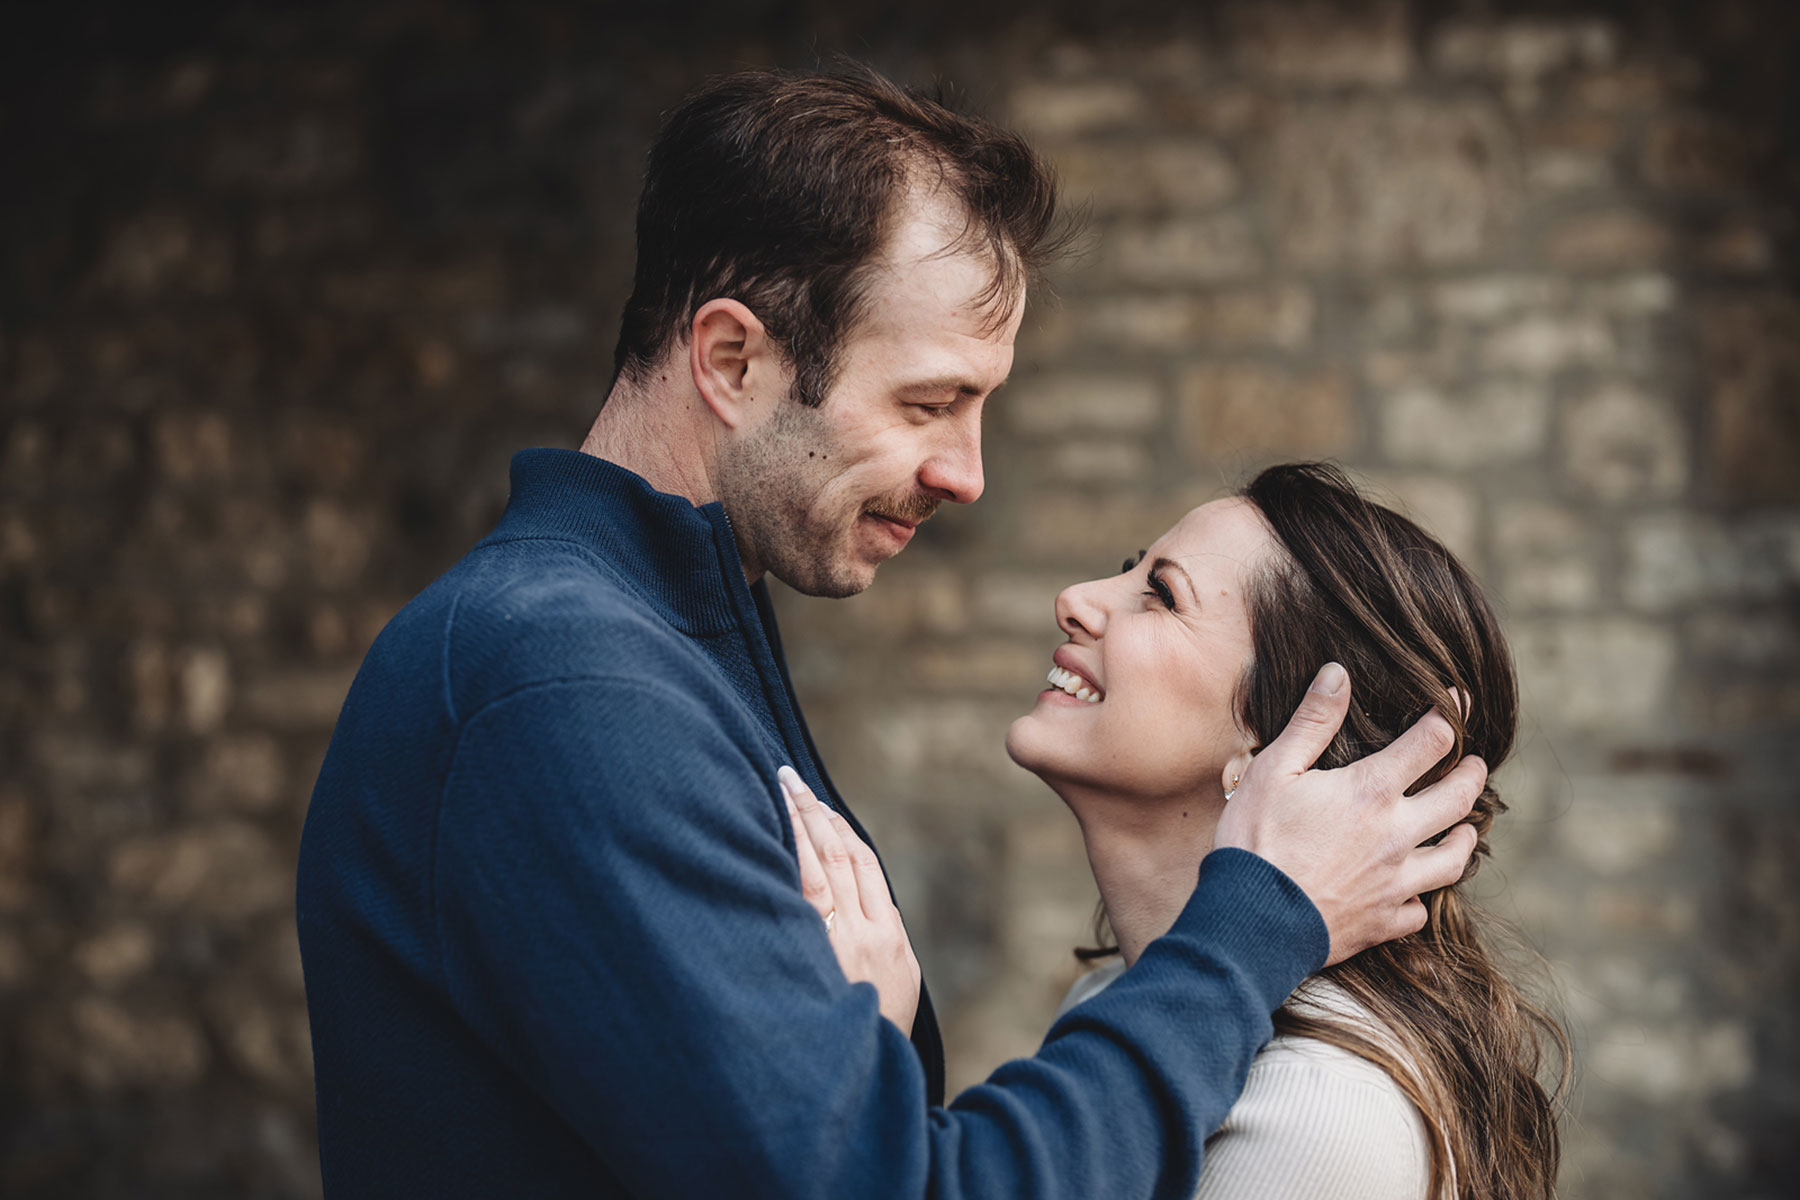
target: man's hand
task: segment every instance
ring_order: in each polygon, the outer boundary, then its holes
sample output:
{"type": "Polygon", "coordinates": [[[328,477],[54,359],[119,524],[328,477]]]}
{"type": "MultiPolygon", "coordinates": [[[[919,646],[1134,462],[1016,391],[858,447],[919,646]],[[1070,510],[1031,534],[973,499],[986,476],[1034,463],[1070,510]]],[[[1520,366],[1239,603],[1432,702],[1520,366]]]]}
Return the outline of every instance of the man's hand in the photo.
{"type": "Polygon", "coordinates": [[[1339,962],[1371,946],[1422,929],[1427,916],[1419,895],[1459,881],[1478,838],[1473,827],[1455,824],[1470,812],[1485,785],[1487,765],[1476,756],[1467,756],[1443,779],[1409,798],[1403,793],[1453,749],[1453,729],[1442,713],[1434,709],[1388,747],[1340,770],[1310,770],[1343,722],[1352,694],[1345,668],[1333,662],[1322,669],[1286,729],[1255,758],[1219,821],[1214,846],[1234,846],[1260,855],[1295,881],[1319,910],[1330,933],[1329,963],[1339,962]],[[1445,829],[1450,830],[1436,846],[1420,845],[1445,829]]]}
{"type": "Polygon", "coordinates": [[[783,766],[780,775],[795,836],[803,895],[826,923],[828,936],[843,972],[851,982],[870,982],[877,988],[880,1012],[909,1036],[919,1002],[921,971],[877,858],[843,818],[820,803],[796,772],[783,766]]]}

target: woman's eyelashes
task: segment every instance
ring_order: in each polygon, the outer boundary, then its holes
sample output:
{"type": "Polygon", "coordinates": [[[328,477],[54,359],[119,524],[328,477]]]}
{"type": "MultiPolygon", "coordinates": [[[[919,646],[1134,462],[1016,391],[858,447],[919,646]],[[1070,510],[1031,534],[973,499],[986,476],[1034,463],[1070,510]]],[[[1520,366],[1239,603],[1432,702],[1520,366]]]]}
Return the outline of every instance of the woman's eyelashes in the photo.
{"type": "Polygon", "coordinates": [[[1140,549],[1135,556],[1127,557],[1123,562],[1120,569],[1120,574],[1132,572],[1143,560],[1148,550],[1140,549]]]}
{"type": "Polygon", "coordinates": [[[1156,569],[1152,568],[1148,573],[1146,581],[1150,588],[1142,594],[1155,598],[1166,607],[1172,610],[1176,607],[1172,590],[1156,569]]]}

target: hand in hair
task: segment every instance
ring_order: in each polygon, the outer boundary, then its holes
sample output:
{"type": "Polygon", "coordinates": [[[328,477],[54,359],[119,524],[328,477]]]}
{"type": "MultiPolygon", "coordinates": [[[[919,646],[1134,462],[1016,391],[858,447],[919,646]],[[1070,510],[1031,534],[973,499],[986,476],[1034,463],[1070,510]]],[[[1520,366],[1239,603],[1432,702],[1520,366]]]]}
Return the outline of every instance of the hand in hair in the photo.
{"type": "Polygon", "coordinates": [[[1458,882],[1477,843],[1476,830],[1458,823],[1471,811],[1486,781],[1487,764],[1470,754],[1440,781],[1408,797],[1405,790],[1452,752],[1454,738],[1449,720],[1433,709],[1385,749],[1338,770],[1311,769],[1347,716],[1352,691],[1345,669],[1334,663],[1325,665],[1282,734],[1257,755],[1219,820],[1216,847],[1235,846],[1259,855],[1288,875],[1318,907],[1330,933],[1329,963],[1339,962],[1369,947],[1422,929],[1427,915],[1419,895],[1458,882]],[[1449,829],[1436,845],[1423,844],[1449,829]]]}

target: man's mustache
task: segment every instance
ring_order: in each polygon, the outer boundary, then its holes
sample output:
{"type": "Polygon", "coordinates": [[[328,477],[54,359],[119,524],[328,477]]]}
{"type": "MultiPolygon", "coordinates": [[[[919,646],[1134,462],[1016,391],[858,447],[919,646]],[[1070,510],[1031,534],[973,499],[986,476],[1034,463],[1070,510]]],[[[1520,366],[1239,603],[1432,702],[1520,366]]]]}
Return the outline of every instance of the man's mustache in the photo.
{"type": "Polygon", "coordinates": [[[865,513],[887,517],[908,524],[916,524],[928,519],[934,514],[941,502],[940,498],[910,491],[905,493],[873,500],[863,506],[865,513]]]}

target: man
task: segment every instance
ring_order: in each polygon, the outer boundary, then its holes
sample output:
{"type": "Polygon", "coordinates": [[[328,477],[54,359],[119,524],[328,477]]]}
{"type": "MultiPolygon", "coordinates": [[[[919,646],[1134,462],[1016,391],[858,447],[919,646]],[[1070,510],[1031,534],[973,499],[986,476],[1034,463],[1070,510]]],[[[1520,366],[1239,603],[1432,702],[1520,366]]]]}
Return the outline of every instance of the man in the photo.
{"type": "Polygon", "coordinates": [[[1447,723],[1434,717],[1362,769],[1325,775],[1305,771],[1342,716],[1349,693],[1336,669],[1244,781],[1186,912],[1120,983],[1060,1021],[1040,1050],[944,1107],[938,1029],[922,990],[910,1038],[881,1014],[878,990],[847,981],[801,888],[778,767],[791,763],[816,795],[848,818],[807,736],[784,666],[763,575],[820,596],[857,593],[942,501],[970,503],[982,492],[979,411],[1009,372],[1027,277],[1053,244],[1053,186],[1022,140],[905,94],[878,77],[746,74],[715,83],[673,113],[651,153],[639,215],[636,284],[623,321],[615,386],[580,451],[528,451],[514,459],[512,502],[493,534],[397,615],[373,646],[344,708],[307,817],[298,896],[329,1196],[1171,1196],[1192,1194],[1205,1134],[1224,1116],[1281,1000],[1321,963],[1421,925],[1416,894],[1456,879],[1474,841],[1461,827],[1431,851],[1410,849],[1464,815],[1482,783],[1478,762],[1408,801],[1401,791],[1448,750],[1447,723]]]}

